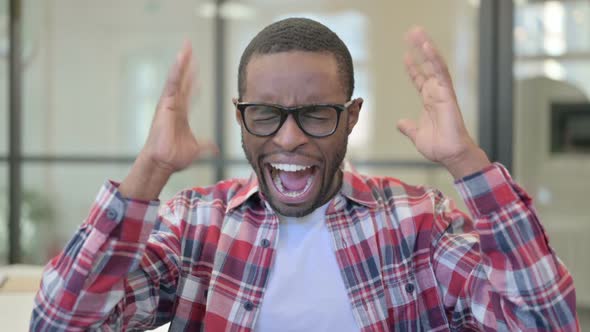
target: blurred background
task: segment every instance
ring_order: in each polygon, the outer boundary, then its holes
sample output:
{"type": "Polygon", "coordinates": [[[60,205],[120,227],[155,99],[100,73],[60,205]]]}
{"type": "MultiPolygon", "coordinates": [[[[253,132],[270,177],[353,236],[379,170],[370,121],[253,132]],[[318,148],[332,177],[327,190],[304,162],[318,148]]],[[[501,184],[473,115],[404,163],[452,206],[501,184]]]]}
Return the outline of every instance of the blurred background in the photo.
{"type": "Polygon", "coordinates": [[[532,195],[552,245],[574,276],[582,325],[590,329],[590,260],[585,256],[590,250],[590,215],[585,194],[590,183],[590,1],[401,0],[240,0],[125,0],[0,0],[0,263],[6,270],[15,264],[43,265],[60,251],[86,215],[100,186],[107,179],[122,180],[144,142],[168,68],[185,39],[192,41],[198,63],[201,86],[192,105],[191,124],[196,136],[217,140],[222,155],[216,160],[202,160],[173,178],[161,196],[164,201],[182,188],[212,184],[221,178],[249,176],[250,169],[243,154],[231,98],[237,95],[237,71],[240,54],[253,36],[267,24],[292,15],[317,19],[339,34],[353,54],[357,86],[354,96],[366,99],[359,122],[350,139],[347,157],[360,172],[397,177],[409,183],[433,186],[459,200],[447,171],[424,160],[395,128],[397,119],[416,116],[420,110],[419,98],[407,78],[402,64],[404,32],[417,23],[427,29],[448,61],[468,130],[495,161],[502,162],[532,195]]]}

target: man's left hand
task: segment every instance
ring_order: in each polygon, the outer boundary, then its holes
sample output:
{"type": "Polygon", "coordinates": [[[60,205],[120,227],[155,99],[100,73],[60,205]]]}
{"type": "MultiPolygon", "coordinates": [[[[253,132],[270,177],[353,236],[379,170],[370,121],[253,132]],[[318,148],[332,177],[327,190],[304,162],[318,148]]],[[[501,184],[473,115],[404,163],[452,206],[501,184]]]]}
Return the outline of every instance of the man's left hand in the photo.
{"type": "Polygon", "coordinates": [[[458,104],[451,77],[446,63],[423,28],[417,27],[409,31],[406,35],[406,41],[408,48],[404,60],[407,71],[414,85],[421,97],[423,108],[417,122],[409,119],[401,119],[397,125],[398,129],[413,142],[417,149],[425,158],[444,165],[454,177],[458,179],[481,170],[491,163],[485,153],[472,139],[466,129],[458,104]]]}

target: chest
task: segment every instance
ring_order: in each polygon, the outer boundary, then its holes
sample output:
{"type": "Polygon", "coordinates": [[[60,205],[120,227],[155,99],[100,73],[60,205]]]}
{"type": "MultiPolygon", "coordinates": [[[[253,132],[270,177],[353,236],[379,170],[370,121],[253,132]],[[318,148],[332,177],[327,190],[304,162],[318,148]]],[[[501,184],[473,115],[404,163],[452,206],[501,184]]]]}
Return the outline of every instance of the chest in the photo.
{"type": "MultiPolygon", "coordinates": [[[[351,211],[341,214],[326,215],[327,235],[331,244],[328,255],[333,255],[335,266],[340,272],[340,282],[344,287],[347,301],[357,325],[364,331],[419,331],[435,329],[447,325],[430,261],[430,234],[422,222],[405,223],[397,221],[395,216],[364,211],[351,211]]],[[[171,327],[175,330],[205,329],[215,331],[251,331],[259,316],[277,258],[280,242],[278,219],[270,219],[263,223],[250,215],[227,217],[219,227],[209,227],[194,235],[198,240],[189,245],[183,245],[184,274],[180,277],[177,290],[176,317],[189,317],[174,320],[171,327]]],[[[296,264],[307,264],[311,261],[300,255],[296,264]]]]}

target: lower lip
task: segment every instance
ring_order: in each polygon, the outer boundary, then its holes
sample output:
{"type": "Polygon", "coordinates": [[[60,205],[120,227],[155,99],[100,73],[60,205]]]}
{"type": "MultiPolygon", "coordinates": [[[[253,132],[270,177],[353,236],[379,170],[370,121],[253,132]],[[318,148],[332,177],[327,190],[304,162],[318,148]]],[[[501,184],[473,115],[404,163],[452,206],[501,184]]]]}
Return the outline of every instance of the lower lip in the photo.
{"type": "Polygon", "coordinates": [[[294,205],[300,204],[304,203],[308,201],[312,195],[312,193],[316,188],[318,184],[317,178],[318,174],[318,169],[316,168],[313,173],[311,185],[307,189],[306,191],[296,197],[288,196],[284,194],[277,188],[271,173],[272,171],[270,167],[266,167],[266,173],[267,183],[269,183],[273,190],[276,198],[281,202],[285,204],[294,205]]]}

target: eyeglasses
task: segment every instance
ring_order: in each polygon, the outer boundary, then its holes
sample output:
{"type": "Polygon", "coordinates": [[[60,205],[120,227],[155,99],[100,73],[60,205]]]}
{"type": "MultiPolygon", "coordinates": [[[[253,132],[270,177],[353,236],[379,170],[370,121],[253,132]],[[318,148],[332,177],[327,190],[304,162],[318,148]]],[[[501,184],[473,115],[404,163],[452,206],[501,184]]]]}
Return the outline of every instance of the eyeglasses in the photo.
{"type": "Polygon", "coordinates": [[[354,101],[352,100],[343,105],[339,104],[323,104],[307,105],[288,108],[273,104],[255,103],[248,103],[240,102],[236,104],[237,109],[241,112],[243,122],[248,132],[256,136],[265,137],[275,135],[285,122],[289,114],[292,114],[299,128],[307,135],[318,138],[326,137],[334,134],[338,126],[340,115],[343,111],[347,110],[354,101]]]}

